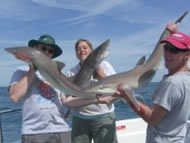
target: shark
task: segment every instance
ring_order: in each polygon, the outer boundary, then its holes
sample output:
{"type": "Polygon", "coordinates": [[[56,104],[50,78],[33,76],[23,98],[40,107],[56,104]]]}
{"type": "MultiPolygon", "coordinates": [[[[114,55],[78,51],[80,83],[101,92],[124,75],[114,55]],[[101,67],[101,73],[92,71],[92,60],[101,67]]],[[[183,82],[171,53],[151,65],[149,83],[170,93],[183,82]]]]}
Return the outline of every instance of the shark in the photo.
{"type": "MultiPolygon", "coordinates": [[[[98,81],[98,82],[91,84],[83,89],[86,92],[90,93],[91,95],[96,94],[108,95],[112,95],[116,92],[118,85],[122,83],[123,84],[123,88],[126,93],[129,97],[129,98],[135,106],[138,106],[137,102],[133,94],[133,91],[144,86],[150,82],[156,73],[160,65],[162,57],[163,57],[163,44],[160,44],[160,40],[161,40],[167,37],[167,36],[172,32],[167,29],[165,29],[162,33],[153,51],[148,59],[146,60],[145,56],[141,57],[134,68],[126,72],[122,72],[117,74],[112,75],[98,81]]],[[[176,20],[175,23],[180,23],[187,13],[186,11],[185,13],[176,20]]]]}
{"type": "Polygon", "coordinates": [[[15,47],[5,48],[5,52],[6,51],[12,54],[17,58],[17,57],[21,57],[25,60],[23,61],[26,62],[29,64],[34,65],[35,69],[36,67],[37,69],[46,81],[47,81],[56,88],[62,91],[64,91],[65,94],[69,94],[74,95],[84,96],[80,91],[80,87],[77,86],[68,79],[67,78],[61,71],[65,65],[64,63],[60,62],[54,61],[46,56],[46,55],[42,53],[38,50],[34,48],[31,48],[26,46],[22,46],[20,47],[15,47]]]}
{"type": "MultiPolygon", "coordinates": [[[[25,57],[26,61],[27,61],[33,64],[39,71],[46,80],[56,88],[60,89],[61,90],[66,94],[84,97],[95,96],[98,94],[111,95],[116,91],[117,87],[120,83],[124,83],[124,88],[128,95],[131,95],[131,100],[133,100],[136,105],[135,100],[132,95],[132,91],[143,86],[152,80],[160,64],[163,52],[163,46],[164,45],[160,44],[160,40],[164,38],[170,34],[169,30],[165,29],[160,38],[160,39],[157,44],[153,51],[148,60],[147,61],[144,55],[137,63],[134,69],[132,69],[126,72],[122,72],[105,78],[95,83],[93,83],[85,87],[82,87],[78,86],[69,80],[68,80],[66,76],[60,72],[63,67],[63,64],[54,61],[50,59],[39,51],[32,48],[24,47],[20,47],[6,48],[5,50],[10,53],[16,56],[18,56],[25,57]]],[[[177,23],[181,22],[184,17],[187,13],[186,11],[176,22],[177,23]]]]}
{"type": "Polygon", "coordinates": [[[87,96],[86,93],[82,92],[81,88],[79,87],[81,86],[88,83],[90,79],[92,74],[96,69],[98,66],[105,58],[108,55],[107,48],[110,42],[110,40],[106,40],[94,50],[91,53],[84,62],[80,70],[76,76],[73,82],[68,79],[67,78],[61,71],[64,67],[66,65],[62,62],[58,61],[54,61],[39,51],[34,48],[31,48],[26,46],[5,48],[5,52],[6,51],[14,55],[16,58],[21,57],[25,60],[24,61],[30,64],[34,65],[44,78],[45,79],[52,85],[56,88],[62,91],[66,94],[68,94],[78,96],[87,96]]]}
{"type": "MultiPolygon", "coordinates": [[[[69,93],[67,89],[67,92],[65,90],[65,88],[62,88],[63,87],[55,82],[59,80],[53,81],[55,79],[50,79],[49,75],[50,77],[54,71],[56,76],[57,74],[58,76],[54,78],[56,79],[60,79],[60,78],[67,83],[70,83],[71,89],[73,88],[79,90],[81,89],[79,88],[77,88],[74,84],[72,87],[72,84],[64,78],[67,78],[60,72],[65,65],[64,63],[57,61],[54,62],[49,60],[45,57],[40,52],[28,47],[15,47],[11,48],[6,48],[5,50],[10,53],[11,53],[17,57],[24,57],[26,63],[27,61],[30,65],[30,63],[36,67],[40,72],[43,75],[47,78],[48,78],[48,81],[53,84],[57,87],[62,89],[59,89],[65,93],[69,93]],[[50,69],[44,68],[47,70],[44,70],[41,66],[41,64],[48,64],[49,68],[50,69]],[[38,60],[43,61],[45,62],[39,63],[38,60]],[[52,71],[54,70],[51,71],[52,68],[58,70],[52,71]]],[[[78,73],[73,77],[68,79],[73,80],[72,82],[81,87],[85,86],[86,85],[90,83],[91,77],[101,62],[106,58],[108,54],[107,47],[109,46],[110,40],[108,39],[97,47],[98,48],[94,49],[83,63],[78,73]]],[[[68,109],[64,117],[66,118],[68,117],[70,113],[70,109],[68,109]]],[[[79,92],[77,91],[77,96],[79,92]]],[[[67,85],[67,84],[63,86],[64,87],[67,85]]],[[[63,85],[62,81],[61,84],[63,85]]]]}

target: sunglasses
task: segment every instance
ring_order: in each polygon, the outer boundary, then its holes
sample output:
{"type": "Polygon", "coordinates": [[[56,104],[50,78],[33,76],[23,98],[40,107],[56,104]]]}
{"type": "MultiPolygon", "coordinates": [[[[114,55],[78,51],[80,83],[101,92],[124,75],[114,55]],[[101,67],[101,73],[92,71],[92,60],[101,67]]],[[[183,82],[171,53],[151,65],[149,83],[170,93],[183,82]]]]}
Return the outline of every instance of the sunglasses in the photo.
{"type": "Polygon", "coordinates": [[[165,52],[169,52],[173,54],[176,54],[189,51],[190,50],[185,50],[187,49],[183,50],[178,48],[174,46],[166,44],[165,46],[164,44],[164,50],[165,52]]]}
{"type": "Polygon", "coordinates": [[[53,54],[54,52],[54,50],[50,48],[48,48],[44,46],[42,46],[41,48],[40,46],[40,50],[43,52],[47,52],[46,51],[50,54],[53,54]]]}

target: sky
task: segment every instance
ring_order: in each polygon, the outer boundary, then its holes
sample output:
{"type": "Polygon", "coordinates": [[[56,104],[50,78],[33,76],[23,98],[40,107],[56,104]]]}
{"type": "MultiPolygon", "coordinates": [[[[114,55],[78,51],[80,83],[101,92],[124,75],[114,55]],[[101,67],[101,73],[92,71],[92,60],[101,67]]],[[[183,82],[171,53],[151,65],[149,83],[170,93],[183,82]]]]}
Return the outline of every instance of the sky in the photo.
{"type": "MultiPolygon", "coordinates": [[[[107,39],[110,39],[110,44],[108,48],[109,53],[105,60],[111,63],[112,65],[118,73],[130,70],[135,67],[138,60],[143,56],[149,57],[155,46],[162,32],[167,24],[174,21],[186,11],[190,9],[190,0],[0,0],[0,71],[0,86],[8,86],[11,77],[17,66],[24,65],[27,64],[16,59],[4,50],[4,48],[19,46],[27,46],[29,40],[33,39],[37,39],[43,34],[49,34],[55,38],[56,42],[63,50],[63,54],[54,60],[63,61],[66,65],[64,71],[66,71],[78,63],[74,49],[75,42],[81,38],[90,40],[94,48],[95,48],[107,39]]],[[[179,31],[183,32],[190,35],[190,14],[188,14],[179,26],[179,31]]],[[[164,63],[163,60],[161,65],[152,81],[158,82],[167,71],[164,67],[164,63]]]]}

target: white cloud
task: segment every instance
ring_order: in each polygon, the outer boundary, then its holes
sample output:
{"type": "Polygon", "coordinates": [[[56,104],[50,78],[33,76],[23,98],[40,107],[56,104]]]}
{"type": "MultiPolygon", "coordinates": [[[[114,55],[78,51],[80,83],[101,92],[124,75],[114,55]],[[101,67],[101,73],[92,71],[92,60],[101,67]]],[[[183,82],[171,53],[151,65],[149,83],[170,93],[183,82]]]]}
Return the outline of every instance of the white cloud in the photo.
{"type": "Polygon", "coordinates": [[[42,18],[47,16],[49,12],[44,8],[43,7],[39,7],[39,5],[34,5],[31,1],[25,0],[1,0],[0,9],[0,18],[15,20],[20,21],[18,20],[26,21],[30,21],[42,18]]]}
{"type": "Polygon", "coordinates": [[[116,12],[114,15],[116,18],[116,15],[119,15],[120,19],[131,23],[142,23],[151,24],[160,23],[161,21],[165,21],[168,17],[168,13],[165,12],[164,9],[162,9],[158,7],[154,7],[151,5],[146,4],[142,1],[131,1],[129,6],[128,7],[124,5],[119,8],[122,10],[116,12]],[[157,16],[158,15],[160,16],[157,16]]]}
{"type": "Polygon", "coordinates": [[[130,0],[116,0],[118,1],[112,0],[95,0],[97,1],[91,0],[76,0],[78,1],[72,0],[31,0],[34,2],[42,5],[51,7],[60,8],[66,9],[73,10],[81,12],[86,12],[99,13],[103,13],[111,8],[126,2],[130,0]]]}
{"type": "Polygon", "coordinates": [[[105,14],[111,10],[113,8],[117,7],[122,4],[127,3],[132,0],[96,0],[97,1],[91,0],[78,0],[77,2],[72,0],[33,0],[33,2],[37,2],[36,3],[51,7],[61,8],[71,10],[75,10],[73,11],[80,12],[79,15],[80,16],[75,16],[73,17],[60,20],[52,22],[49,24],[56,23],[65,22],[69,22],[71,25],[81,23],[87,21],[93,17],[97,16],[98,15],[105,14]]]}
{"type": "Polygon", "coordinates": [[[150,28],[148,28],[138,32],[139,33],[131,33],[130,35],[124,36],[118,40],[114,41],[114,44],[112,50],[113,53],[121,56],[123,55],[127,56],[128,55],[146,55],[150,54],[154,47],[155,47],[156,43],[158,40],[160,36],[161,32],[164,28],[160,26],[156,27],[150,28]],[[154,32],[157,31],[159,32],[154,32]]]}

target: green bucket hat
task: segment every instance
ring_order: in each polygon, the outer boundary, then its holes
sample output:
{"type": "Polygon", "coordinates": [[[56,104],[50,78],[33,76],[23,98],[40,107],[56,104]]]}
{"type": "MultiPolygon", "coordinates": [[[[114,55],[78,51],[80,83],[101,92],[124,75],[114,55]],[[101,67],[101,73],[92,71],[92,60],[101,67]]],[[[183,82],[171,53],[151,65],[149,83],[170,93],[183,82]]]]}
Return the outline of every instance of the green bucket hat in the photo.
{"type": "Polygon", "coordinates": [[[54,50],[54,54],[52,58],[54,58],[62,54],[62,50],[57,44],[56,46],[55,39],[51,36],[46,34],[41,36],[40,36],[38,40],[33,39],[28,42],[28,46],[31,47],[33,47],[39,44],[43,44],[52,46],[54,50]]]}

